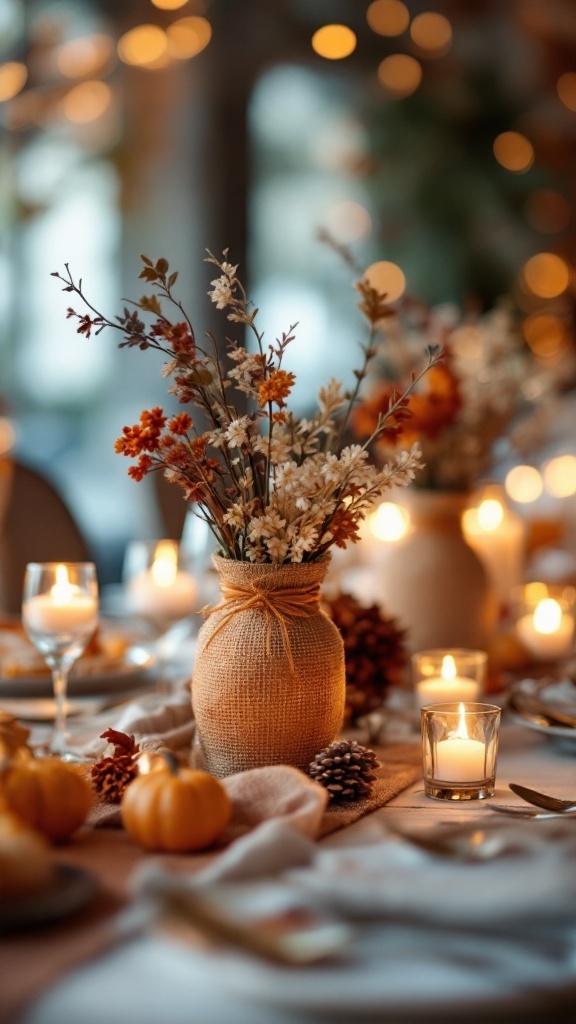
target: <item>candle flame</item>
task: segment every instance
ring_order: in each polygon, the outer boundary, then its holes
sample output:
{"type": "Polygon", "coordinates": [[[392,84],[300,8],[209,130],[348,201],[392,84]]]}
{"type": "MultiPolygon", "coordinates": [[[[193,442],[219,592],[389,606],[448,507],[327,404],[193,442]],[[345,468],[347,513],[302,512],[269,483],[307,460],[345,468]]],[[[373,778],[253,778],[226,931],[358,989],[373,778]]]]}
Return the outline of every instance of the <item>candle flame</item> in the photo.
{"type": "Polygon", "coordinates": [[[501,502],[496,499],[490,498],[482,501],[477,510],[477,516],[478,522],[482,529],[487,532],[494,532],[503,521],[504,517],[504,508],[501,502]]]}
{"type": "Polygon", "coordinates": [[[459,707],[459,720],[457,729],[455,733],[454,732],[455,737],[463,739],[468,739],[469,735],[467,729],[466,721],[464,704],[460,702],[459,707]]]}
{"type": "Polygon", "coordinates": [[[58,564],[55,571],[56,581],[51,588],[50,592],[51,598],[54,604],[61,605],[68,603],[72,599],[73,595],[79,589],[70,583],[67,566],[63,564],[58,564]]]}
{"type": "Polygon", "coordinates": [[[407,510],[392,502],[383,502],[369,518],[368,524],[371,533],[378,540],[391,542],[399,540],[408,532],[410,517],[407,510]]]}
{"type": "Polygon", "coordinates": [[[562,609],[559,603],[552,598],[547,598],[539,602],[534,612],[533,620],[535,630],[540,633],[545,634],[551,634],[555,632],[559,629],[562,618],[562,609]]]}
{"type": "Polygon", "coordinates": [[[151,567],[151,572],[152,578],[155,584],[160,587],[168,587],[172,585],[176,579],[178,556],[177,550],[173,542],[169,541],[160,541],[155,550],[154,560],[151,567]]]}
{"type": "Polygon", "coordinates": [[[453,655],[447,655],[443,657],[441,672],[442,679],[449,681],[456,679],[457,671],[455,661],[453,655]]]}

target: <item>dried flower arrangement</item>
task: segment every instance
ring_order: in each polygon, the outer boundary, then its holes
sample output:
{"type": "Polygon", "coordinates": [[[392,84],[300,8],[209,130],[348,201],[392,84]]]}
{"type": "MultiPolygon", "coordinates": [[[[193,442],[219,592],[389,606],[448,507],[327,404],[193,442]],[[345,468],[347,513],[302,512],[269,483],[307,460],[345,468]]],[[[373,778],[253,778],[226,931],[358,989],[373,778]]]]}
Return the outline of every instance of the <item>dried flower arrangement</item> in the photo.
{"type": "MultiPolygon", "coordinates": [[[[367,389],[365,400],[352,411],[352,427],[359,438],[371,434],[383,409],[387,408],[392,388],[391,380],[401,376],[424,340],[442,346],[444,358],[441,364],[434,367],[411,396],[410,406],[412,417],[397,433],[406,444],[417,437],[422,448],[425,468],[416,481],[416,485],[438,489],[467,490],[493,469],[498,446],[502,447],[504,456],[522,448],[522,437],[527,425],[536,421],[541,442],[546,422],[550,419],[558,389],[554,374],[543,367],[523,342],[511,309],[504,303],[481,314],[466,316],[454,306],[429,308],[407,299],[398,310],[398,316],[389,323],[376,357],[371,364],[371,390],[367,389]]],[[[394,441],[393,432],[377,439],[384,458],[389,457],[394,441]]]]}
{"type": "Polygon", "coordinates": [[[280,564],[316,561],[333,545],[341,547],[358,539],[358,526],[380,496],[391,486],[407,486],[422,466],[420,446],[417,441],[379,468],[369,463],[369,448],[376,440],[397,429],[409,417],[408,396],[429,369],[437,365],[441,355],[437,346],[425,346],[426,364],[401,393],[391,387],[386,406],[377,415],[369,439],[361,444],[344,445],[345,432],[372,359],[381,322],[393,314],[382,295],[365,280],[358,281],[359,308],[369,325],[361,369],[355,370],[356,385],[347,393],[334,378],[319,391],[317,412],[311,419],[297,418],[286,406],[296,378],[281,366],[285,351],[294,338],[295,324],[267,347],[257,325],[257,309],[253,308],[226,249],[221,260],[209,253],[205,261],[217,267],[218,275],[211,283],[210,298],[218,309],[226,310],[227,320],[244,328],[256,341],[254,352],[227,337],[225,357],[210,334],[210,353],[198,343],[191,320],[173,292],[178,275],[163,258],[154,262],[144,255],[141,276],[154,290],[111,320],[93,307],[65,264],[66,274],[52,274],[83,301],[88,313],[68,309],[67,316],[78,320],[77,332],[87,338],[111,327],[123,333],[119,346],[156,350],[167,358],[162,373],[173,380],[169,390],[181,404],[198,409],[197,423],[188,411],[169,416],[159,406],[142,413],[138,425],[124,427],[115,451],[138,460],[128,471],[135,481],[158,469],[181,488],[197,514],[207,522],[226,558],[251,562],[280,564]],[[166,309],[176,311],[171,320],[166,309]]]}

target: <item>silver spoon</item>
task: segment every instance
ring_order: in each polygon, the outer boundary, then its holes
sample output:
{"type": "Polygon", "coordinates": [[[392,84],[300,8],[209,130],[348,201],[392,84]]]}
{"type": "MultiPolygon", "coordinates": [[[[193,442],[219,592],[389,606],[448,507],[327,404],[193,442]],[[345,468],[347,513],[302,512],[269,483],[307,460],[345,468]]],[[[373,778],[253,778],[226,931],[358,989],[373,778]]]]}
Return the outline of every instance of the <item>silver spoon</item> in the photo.
{"type": "Polygon", "coordinates": [[[468,825],[455,827],[442,832],[436,830],[421,830],[407,831],[388,823],[387,828],[392,834],[427,852],[438,855],[455,857],[461,860],[472,861],[487,860],[498,856],[510,847],[511,840],[509,835],[503,832],[490,831],[483,828],[472,828],[468,825]]]}
{"type": "Polygon", "coordinates": [[[489,806],[488,810],[505,815],[513,816],[528,819],[544,819],[576,816],[576,811],[550,811],[534,809],[527,807],[498,805],[494,804],[489,806]]]}
{"type": "Polygon", "coordinates": [[[576,718],[559,710],[553,709],[539,701],[537,697],[519,690],[511,693],[508,700],[509,707],[518,712],[541,720],[541,724],[576,729],[576,718]]]}
{"type": "Polygon", "coordinates": [[[509,788],[517,795],[529,803],[553,812],[563,813],[576,810],[576,801],[560,799],[528,788],[518,784],[510,783],[509,788]]]}

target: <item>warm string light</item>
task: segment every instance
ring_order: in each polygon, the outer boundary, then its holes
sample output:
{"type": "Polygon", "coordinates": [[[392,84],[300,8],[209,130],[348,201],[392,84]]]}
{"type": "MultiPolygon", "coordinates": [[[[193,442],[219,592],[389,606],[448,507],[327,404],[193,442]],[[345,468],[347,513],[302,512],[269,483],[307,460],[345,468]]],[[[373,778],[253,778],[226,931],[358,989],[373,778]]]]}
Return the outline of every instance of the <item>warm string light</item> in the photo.
{"type": "Polygon", "coordinates": [[[424,12],[415,16],[410,26],[410,35],[412,40],[427,58],[436,58],[444,56],[451,49],[452,39],[452,29],[449,21],[444,15],[434,12],[424,12]]]}
{"type": "Polygon", "coordinates": [[[411,56],[404,54],[394,54],[383,59],[378,66],[377,76],[380,84],[392,97],[399,99],[407,97],[414,93],[420,84],[422,77],[422,67],[418,60],[411,56]]]}
{"type": "Polygon", "coordinates": [[[367,209],[359,203],[349,200],[337,203],[330,207],[325,216],[326,227],[340,242],[347,243],[369,238],[372,232],[372,219],[367,209]]]}
{"type": "Polygon", "coordinates": [[[394,37],[402,34],[408,28],[410,21],[410,15],[406,5],[399,0],[373,0],[367,9],[366,16],[369,27],[377,34],[387,37],[394,37]]]}
{"type": "Polygon", "coordinates": [[[371,286],[382,292],[386,293],[387,302],[391,303],[394,302],[404,294],[406,286],[406,281],[404,273],[398,265],[389,261],[379,261],[370,265],[366,270],[364,276],[371,286]]]}
{"type": "Polygon", "coordinates": [[[526,173],[534,163],[535,156],[532,144],[524,135],[514,131],[506,131],[497,136],[493,144],[493,151],[496,159],[505,169],[518,173],[526,173]]]}
{"type": "Polygon", "coordinates": [[[541,252],[536,254],[525,263],[521,275],[521,283],[527,290],[540,298],[547,299],[555,298],[563,294],[571,284],[571,272],[566,262],[559,255],[549,252],[541,252]]]}
{"type": "Polygon", "coordinates": [[[330,24],[321,27],[314,34],[311,41],[312,49],[321,57],[331,60],[339,60],[347,57],[356,50],[357,40],[356,34],[348,27],[340,24],[330,24]]]}

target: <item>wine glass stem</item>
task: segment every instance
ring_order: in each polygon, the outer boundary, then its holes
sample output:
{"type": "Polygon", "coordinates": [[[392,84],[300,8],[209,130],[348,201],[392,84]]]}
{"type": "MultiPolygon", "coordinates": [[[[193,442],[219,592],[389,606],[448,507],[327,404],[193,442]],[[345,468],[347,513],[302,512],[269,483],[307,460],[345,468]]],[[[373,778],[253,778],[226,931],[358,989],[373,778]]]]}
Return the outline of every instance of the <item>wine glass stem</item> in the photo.
{"type": "Polygon", "coordinates": [[[50,747],[52,752],[60,754],[66,750],[66,708],[68,677],[68,669],[60,664],[55,664],[52,668],[52,673],[53,689],[55,701],[55,716],[54,725],[50,747]]]}

